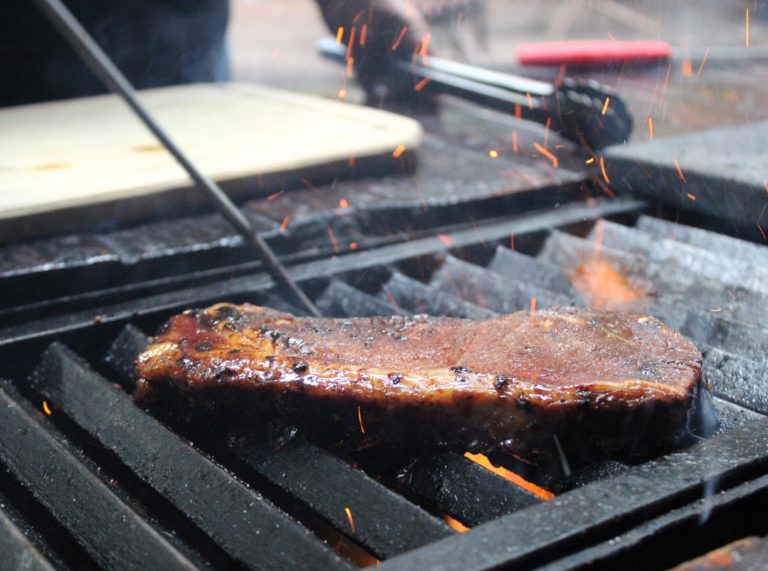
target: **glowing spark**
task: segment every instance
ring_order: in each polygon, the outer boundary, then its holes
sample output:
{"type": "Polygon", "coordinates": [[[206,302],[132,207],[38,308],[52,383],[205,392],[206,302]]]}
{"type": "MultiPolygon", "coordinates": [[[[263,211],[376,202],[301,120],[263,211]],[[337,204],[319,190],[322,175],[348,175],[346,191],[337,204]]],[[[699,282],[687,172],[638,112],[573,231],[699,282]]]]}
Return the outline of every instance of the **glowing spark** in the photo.
{"type": "Polygon", "coordinates": [[[290,216],[286,215],[282,221],[279,229],[279,233],[281,233],[281,234],[285,232],[288,226],[290,218],[290,216]]]}
{"type": "Polygon", "coordinates": [[[537,143],[534,143],[534,148],[540,153],[544,156],[552,161],[552,168],[558,168],[558,160],[556,156],[551,152],[541,145],[537,143]]]}
{"type": "Polygon", "coordinates": [[[453,245],[454,241],[454,239],[446,234],[438,233],[436,236],[442,243],[449,247],[453,245]]]}
{"type": "Polygon", "coordinates": [[[522,115],[522,108],[520,104],[518,103],[519,104],[515,104],[515,116],[517,119],[521,119],[522,115]]]}
{"type": "Polygon", "coordinates": [[[403,26],[403,27],[400,31],[400,32],[392,46],[391,49],[393,51],[397,50],[403,40],[408,28],[407,26],[403,26]]]}
{"type": "Polygon", "coordinates": [[[535,313],[536,309],[537,301],[535,297],[532,297],[530,303],[530,317],[533,318],[535,317],[535,313]]]}
{"type": "Polygon", "coordinates": [[[585,164],[593,164],[595,159],[593,158],[595,157],[589,157],[585,162],[585,164]]]}
{"type": "Polygon", "coordinates": [[[347,77],[351,77],[353,73],[354,58],[350,56],[349,55],[346,59],[346,73],[347,77]]]}
{"type": "Polygon", "coordinates": [[[344,32],[344,28],[340,26],[337,30],[336,39],[336,43],[339,44],[341,43],[343,38],[344,32]]]}
{"type": "Polygon", "coordinates": [[[45,414],[50,416],[52,413],[51,409],[50,409],[48,404],[46,400],[43,400],[42,403],[42,407],[45,414]]]}
{"type": "Polygon", "coordinates": [[[512,138],[513,152],[518,154],[519,150],[518,134],[516,130],[513,130],[512,138]]]}
{"type": "Polygon", "coordinates": [[[352,56],[356,34],[356,28],[352,26],[350,33],[350,37],[347,46],[347,52],[346,56],[348,60],[352,58],[352,56]]]}
{"type": "Polygon", "coordinates": [[[745,43],[746,47],[749,47],[749,9],[747,6],[745,13],[745,23],[746,39],[745,43]]]}
{"type": "Polygon", "coordinates": [[[338,97],[343,99],[344,98],[346,97],[347,93],[346,89],[345,88],[341,88],[338,92],[338,97]]]}
{"type": "Polygon", "coordinates": [[[273,201],[283,194],[284,194],[285,191],[283,190],[280,191],[275,193],[268,196],[267,199],[269,201],[273,201]]]}
{"type": "Polygon", "coordinates": [[[682,76],[686,78],[691,77],[692,73],[692,63],[690,57],[685,57],[682,62],[681,71],[682,76]]]}
{"type": "Polygon", "coordinates": [[[508,469],[494,466],[486,456],[482,454],[474,454],[467,452],[463,456],[492,472],[510,481],[544,500],[550,500],[554,498],[555,494],[528,481],[508,469]]]}
{"type": "Polygon", "coordinates": [[[533,102],[532,95],[528,92],[526,95],[529,109],[533,109],[533,102]]]}
{"type": "Polygon", "coordinates": [[[340,199],[339,204],[340,208],[345,209],[349,207],[349,203],[348,200],[344,199],[340,199]]]}
{"type": "Polygon", "coordinates": [[[601,156],[599,160],[600,167],[602,175],[607,185],[611,183],[606,171],[604,157],[601,156]]]}
{"type": "Polygon", "coordinates": [[[448,524],[448,526],[459,533],[463,533],[468,532],[470,528],[466,526],[457,520],[446,514],[443,517],[444,521],[448,524]]]}
{"type": "Polygon", "coordinates": [[[365,46],[367,36],[368,28],[368,24],[364,23],[361,28],[361,30],[359,40],[359,45],[361,46],[365,46]]]}
{"type": "Polygon", "coordinates": [[[327,228],[327,232],[335,253],[339,253],[340,249],[334,232],[332,228],[329,225],[327,228]]]}
{"type": "Polygon", "coordinates": [[[358,243],[353,241],[349,245],[349,249],[353,251],[357,249],[358,247],[358,243]]]}
{"type": "Polygon", "coordinates": [[[701,75],[701,73],[703,69],[709,55],[710,49],[708,46],[705,51],[704,55],[697,70],[696,75],[701,75]]]}
{"type": "Polygon", "coordinates": [[[406,146],[402,144],[395,148],[395,149],[392,154],[393,158],[399,158],[406,150],[406,146]]]}
{"type": "Polygon", "coordinates": [[[653,121],[652,117],[648,116],[647,120],[649,136],[649,140],[653,141],[654,137],[653,121]]]}
{"type": "Polygon", "coordinates": [[[419,92],[429,83],[430,79],[431,78],[425,77],[424,76],[414,87],[415,92],[419,92]]]}
{"type": "Polygon", "coordinates": [[[510,249],[513,251],[515,251],[515,245],[514,234],[510,236],[510,249]]]}
{"type": "Polygon", "coordinates": [[[610,102],[610,98],[608,95],[605,100],[604,104],[602,108],[601,115],[606,115],[610,102]]]}
{"type": "Polygon", "coordinates": [[[419,50],[419,54],[421,57],[424,64],[428,64],[428,52],[429,46],[431,39],[431,34],[427,32],[422,40],[421,45],[419,50]]]}
{"type": "Polygon", "coordinates": [[[356,533],[356,529],[352,513],[349,507],[345,507],[345,511],[352,531],[352,533],[356,533]]]}
{"type": "Polygon", "coordinates": [[[757,223],[757,227],[764,241],[768,241],[768,238],[766,237],[766,233],[762,227],[759,223],[757,223]]]}
{"type": "Polygon", "coordinates": [[[491,149],[488,154],[492,158],[498,158],[499,154],[495,149],[491,149]]]}
{"type": "Polygon", "coordinates": [[[677,170],[678,175],[681,180],[683,183],[687,183],[687,181],[681,168],[677,160],[678,159],[673,159],[674,164],[677,170]]]}
{"type": "Polygon", "coordinates": [[[696,196],[690,193],[687,193],[687,196],[690,200],[695,201],[696,201],[696,196]]]}
{"type": "Polygon", "coordinates": [[[545,130],[543,144],[544,148],[548,148],[548,138],[550,130],[552,119],[551,121],[551,117],[548,117],[545,124],[545,130]]]}
{"type": "Polygon", "coordinates": [[[365,434],[365,430],[362,415],[362,411],[360,405],[358,405],[357,408],[357,412],[360,429],[362,434],[365,434]]]}

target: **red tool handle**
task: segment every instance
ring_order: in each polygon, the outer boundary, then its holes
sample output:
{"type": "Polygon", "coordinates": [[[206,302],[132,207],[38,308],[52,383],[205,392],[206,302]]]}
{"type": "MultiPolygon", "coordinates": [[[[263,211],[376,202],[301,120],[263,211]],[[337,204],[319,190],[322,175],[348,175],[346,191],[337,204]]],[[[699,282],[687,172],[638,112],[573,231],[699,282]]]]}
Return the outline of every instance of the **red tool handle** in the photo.
{"type": "Polygon", "coordinates": [[[517,50],[517,57],[520,64],[545,66],[558,65],[598,66],[611,63],[624,62],[649,62],[669,59],[672,53],[671,46],[666,42],[654,40],[628,41],[604,40],[577,40],[521,44],[517,50]]]}

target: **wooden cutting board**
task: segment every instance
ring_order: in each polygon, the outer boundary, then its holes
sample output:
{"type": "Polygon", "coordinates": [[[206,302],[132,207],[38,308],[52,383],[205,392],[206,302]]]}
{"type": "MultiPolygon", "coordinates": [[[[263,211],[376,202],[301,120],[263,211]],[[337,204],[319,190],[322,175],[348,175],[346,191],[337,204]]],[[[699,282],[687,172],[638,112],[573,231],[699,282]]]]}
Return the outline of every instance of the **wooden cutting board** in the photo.
{"type": "MultiPolygon", "coordinates": [[[[124,217],[151,216],[158,210],[202,201],[185,173],[115,95],[94,97],[0,109],[0,242],[58,229],[69,231],[85,225],[93,215],[118,220],[124,217]]],[[[340,170],[350,158],[389,156],[401,145],[412,150],[421,140],[421,128],[417,122],[394,114],[332,100],[247,84],[200,84],[142,91],[141,99],[181,147],[204,172],[227,187],[258,192],[257,180],[264,175],[336,164],[340,170]]]]}

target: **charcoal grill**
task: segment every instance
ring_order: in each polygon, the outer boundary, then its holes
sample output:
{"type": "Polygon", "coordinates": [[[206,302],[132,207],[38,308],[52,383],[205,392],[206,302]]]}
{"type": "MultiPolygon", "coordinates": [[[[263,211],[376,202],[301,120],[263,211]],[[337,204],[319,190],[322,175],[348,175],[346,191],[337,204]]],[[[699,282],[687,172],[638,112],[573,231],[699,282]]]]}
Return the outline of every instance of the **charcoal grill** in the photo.
{"type": "MultiPolygon", "coordinates": [[[[391,569],[599,568],[618,567],[666,568],[743,537],[768,533],[761,507],[768,497],[768,371],[763,352],[767,344],[768,251],[762,246],[650,216],[648,204],[635,200],[586,197],[589,185],[569,172],[534,192],[494,193],[455,201],[426,196],[429,209],[403,201],[342,213],[327,211],[300,219],[289,233],[254,208],[249,211],[318,307],[328,316],[425,313],[480,318],[517,310],[584,303],[567,277],[596,250],[635,282],[648,285],[647,310],[690,336],[705,352],[704,371],[713,389],[712,409],[719,422],[697,426],[698,444],[634,466],[615,461],[575,464],[554,440],[552,453],[535,462],[493,454],[493,464],[555,494],[550,500],[456,453],[435,453],[402,465],[349,456],[298,437],[277,448],[275,434],[233,438],[165,416],[154,417],[132,404],[133,360],[157,327],[174,312],[223,300],[264,304],[298,313],[216,217],[171,221],[94,236],[74,236],[3,248],[4,329],[0,333],[2,368],[0,431],[0,521],[5,561],[24,562],[25,568],[345,568],[376,563],[391,569]],[[55,258],[65,244],[70,256],[55,258]]],[[[422,168],[427,171],[445,160],[445,139],[426,141],[422,168]]]]}

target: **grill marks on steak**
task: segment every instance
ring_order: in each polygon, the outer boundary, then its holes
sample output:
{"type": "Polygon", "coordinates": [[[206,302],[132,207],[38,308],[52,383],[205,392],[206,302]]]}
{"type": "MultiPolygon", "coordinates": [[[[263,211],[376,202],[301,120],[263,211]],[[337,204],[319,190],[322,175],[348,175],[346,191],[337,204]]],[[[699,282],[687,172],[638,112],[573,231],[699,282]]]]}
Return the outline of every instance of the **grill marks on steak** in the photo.
{"type": "Polygon", "coordinates": [[[499,445],[516,452],[528,452],[538,447],[548,447],[554,434],[568,447],[602,455],[626,454],[667,447],[686,433],[687,419],[699,387],[701,354],[691,342],[653,318],[642,315],[570,308],[508,315],[485,320],[399,316],[344,319],[300,318],[258,306],[219,304],[207,309],[187,312],[172,318],[136,363],[143,398],[171,386],[204,407],[224,407],[228,416],[251,417],[266,410],[312,428],[312,433],[357,448],[388,442],[405,447],[438,445],[460,450],[477,450],[499,445]],[[363,433],[357,411],[358,405],[365,422],[363,433]]]}

